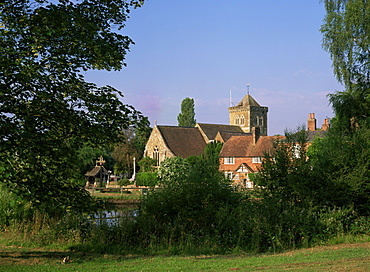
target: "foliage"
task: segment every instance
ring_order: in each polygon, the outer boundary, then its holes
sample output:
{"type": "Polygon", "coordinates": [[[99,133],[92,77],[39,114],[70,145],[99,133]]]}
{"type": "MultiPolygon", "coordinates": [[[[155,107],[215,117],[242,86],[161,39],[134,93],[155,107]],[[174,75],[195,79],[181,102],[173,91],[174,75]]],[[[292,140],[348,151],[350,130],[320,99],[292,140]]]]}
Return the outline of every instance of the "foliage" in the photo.
{"type": "Polygon", "coordinates": [[[206,145],[204,152],[202,155],[202,157],[206,160],[208,164],[213,166],[217,169],[219,169],[219,155],[223,146],[223,143],[213,141],[215,142],[211,142],[206,145]]]}
{"type": "Polygon", "coordinates": [[[128,176],[131,176],[133,171],[133,161],[134,157],[138,162],[142,158],[146,143],[150,135],[151,131],[150,124],[146,116],[141,121],[139,127],[135,128],[130,128],[122,131],[121,136],[123,142],[116,146],[112,155],[115,161],[115,173],[127,173],[128,176]]]}
{"type": "Polygon", "coordinates": [[[311,157],[317,177],[330,182],[329,184],[334,192],[328,196],[330,203],[342,207],[352,206],[358,212],[362,214],[370,214],[369,200],[367,196],[369,191],[369,183],[368,160],[369,156],[368,147],[370,131],[370,121],[369,64],[370,24],[368,19],[370,15],[369,3],[361,0],[354,0],[350,1],[338,0],[332,1],[324,0],[327,13],[325,22],[321,30],[324,36],[324,47],[330,54],[333,61],[334,72],[340,82],[344,83],[346,90],[329,95],[329,100],[333,107],[335,115],[330,132],[326,138],[313,144],[311,157]]]}
{"type": "Polygon", "coordinates": [[[140,155],[141,156],[137,158],[139,159],[142,158],[145,148],[147,142],[149,138],[152,131],[152,128],[150,127],[150,123],[147,117],[144,117],[141,121],[140,125],[135,129],[135,139],[134,144],[140,155]]]}
{"type": "Polygon", "coordinates": [[[165,186],[167,185],[171,185],[173,183],[179,183],[181,182],[188,177],[190,168],[189,162],[186,160],[180,157],[174,157],[170,158],[166,158],[161,164],[158,173],[159,178],[161,179],[161,183],[165,186]]]}
{"type": "Polygon", "coordinates": [[[326,11],[326,15],[324,23],[321,29],[323,36],[323,46],[329,52],[333,62],[334,72],[340,82],[349,87],[352,83],[357,84],[369,84],[370,68],[369,64],[370,26],[368,19],[370,16],[369,2],[361,0],[324,0],[326,11]]]}
{"type": "Polygon", "coordinates": [[[352,207],[357,213],[368,215],[370,214],[370,177],[369,166],[370,132],[370,128],[363,125],[361,127],[349,134],[338,133],[338,131],[332,131],[324,138],[315,141],[309,150],[310,162],[314,171],[316,180],[321,184],[320,191],[325,198],[326,202],[332,206],[347,208],[352,207]]]}
{"type": "Polygon", "coordinates": [[[137,173],[136,176],[136,184],[139,186],[148,186],[153,187],[159,184],[159,179],[157,173],[158,172],[143,172],[141,173],[137,173]]]}
{"type": "Polygon", "coordinates": [[[181,105],[181,111],[177,117],[178,122],[178,126],[185,127],[193,127],[196,125],[195,114],[195,108],[194,99],[192,98],[186,97],[188,98],[183,99],[181,105]]]}
{"type": "Polygon", "coordinates": [[[133,172],[133,160],[142,155],[139,152],[136,148],[134,143],[135,141],[135,134],[133,129],[128,129],[121,132],[121,137],[123,142],[117,145],[113,151],[112,156],[115,162],[114,171],[116,174],[121,173],[127,173],[127,176],[131,176],[133,172]]]}
{"type": "Polygon", "coordinates": [[[0,184],[0,222],[1,230],[9,226],[13,223],[28,219],[34,212],[29,202],[24,201],[17,196],[12,193],[6,188],[0,184]]]}
{"type": "Polygon", "coordinates": [[[94,147],[90,144],[85,143],[82,148],[79,149],[77,153],[78,159],[76,163],[77,168],[78,166],[79,172],[82,175],[91,170],[96,164],[97,159],[101,156],[103,156],[105,163],[104,162],[104,167],[108,170],[109,170],[113,171],[113,167],[114,161],[111,155],[111,154],[112,153],[107,150],[103,150],[97,147],[94,147]]]}
{"type": "MultiPolygon", "coordinates": [[[[282,141],[276,142],[273,153],[265,155],[260,172],[254,175],[254,183],[259,186],[255,191],[256,195],[261,201],[253,206],[258,210],[259,218],[254,222],[264,235],[257,236],[258,240],[259,248],[263,251],[272,246],[273,250],[291,247],[301,246],[303,242],[308,243],[319,234],[323,227],[320,221],[319,205],[323,200],[319,189],[324,185],[314,179],[314,175],[306,154],[307,146],[307,133],[304,128],[298,128],[296,132],[286,132],[286,138],[282,141]]],[[[252,217],[253,221],[257,219],[252,217]]]]}
{"type": "Polygon", "coordinates": [[[117,182],[118,185],[121,186],[125,186],[130,184],[131,183],[129,179],[125,178],[121,178],[123,179],[119,179],[117,182]]]}
{"type": "Polygon", "coordinates": [[[156,171],[157,160],[149,157],[143,157],[138,163],[140,168],[140,172],[152,172],[156,171]]]}
{"type": "Polygon", "coordinates": [[[286,132],[286,138],[282,141],[274,143],[274,152],[271,154],[266,154],[263,161],[261,171],[257,174],[255,174],[255,183],[262,188],[260,192],[262,197],[268,197],[270,196],[279,198],[282,201],[296,203],[302,202],[305,198],[309,197],[310,189],[312,185],[311,174],[311,168],[307,161],[306,151],[307,149],[307,134],[304,128],[298,128],[297,132],[286,132]]]}
{"type": "Polygon", "coordinates": [[[141,123],[142,115],[132,107],[124,104],[120,101],[121,93],[110,86],[98,87],[94,84],[85,82],[82,72],[91,69],[119,70],[124,65],[123,61],[132,41],[129,37],[112,32],[112,27],[123,27],[130,8],[140,6],[143,1],[71,1],[25,0],[19,1],[5,0],[0,5],[0,45],[1,50],[0,65],[0,124],[0,178],[10,189],[30,201],[34,205],[49,207],[58,207],[65,210],[69,206],[76,207],[86,203],[87,193],[79,188],[80,178],[76,164],[78,157],[77,152],[87,142],[100,148],[106,148],[108,144],[117,144],[120,140],[119,131],[141,123]]]}
{"type": "MultiPolygon", "coordinates": [[[[138,228],[148,235],[153,235],[160,239],[168,240],[169,239],[181,243],[182,239],[190,239],[195,236],[197,241],[203,241],[208,237],[212,237],[220,243],[228,241],[222,239],[226,234],[220,235],[225,231],[229,231],[227,228],[232,226],[232,223],[225,225],[225,221],[232,213],[231,211],[238,206],[240,195],[230,186],[229,181],[224,178],[223,175],[216,170],[205,161],[200,158],[196,165],[191,166],[183,159],[177,158],[173,158],[166,161],[166,167],[165,176],[162,170],[161,177],[165,180],[161,189],[153,191],[143,199],[140,209],[138,221],[139,226],[138,228]],[[168,164],[173,163],[173,167],[168,164]]],[[[195,240],[194,243],[198,244],[195,240]]]]}

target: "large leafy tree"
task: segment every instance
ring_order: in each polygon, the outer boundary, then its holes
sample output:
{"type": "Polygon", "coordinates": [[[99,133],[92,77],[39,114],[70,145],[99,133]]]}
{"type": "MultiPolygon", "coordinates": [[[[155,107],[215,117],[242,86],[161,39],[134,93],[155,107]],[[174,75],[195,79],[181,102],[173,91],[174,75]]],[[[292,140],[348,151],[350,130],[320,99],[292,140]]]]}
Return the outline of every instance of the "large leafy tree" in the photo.
{"type": "Polygon", "coordinates": [[[369,123],[370,101],[370,37],[370,3],[362,0],[324,0],[326,11],[327,12],[324,23],[321,29],[323,36],[323,46],[329,53],[333,61],[334,72],[338,80],[345,85],[346,90],[329,95],[329,99],[334,109],[336,116],[337,126],[340,131],[357,129],[362,121],[369,123]]]}
{"type": "Polygon", "coordinates": [[[370,75],[370,65],[369,61],[370,53],[370,25],[369,21],[370,15],[370,3],[362,0],[324,0],[326,11],[326,15],[324,23],[321,29],[323,36],[323,47],[329,52],[333,62],[334,71],[339,81],[348,84],[361,82],[368,83],[370,75]]]}
{"type": "Polygon", "coordinates": [[[0,109],[0,179],[16,193],[40,206],[67,208],[68,206],[81,207],[85,202],[86,193],[80,189],[75,180],[79,169],[76,169],[77,152],[86,142],[101,148],[109,144],[113,145],[120,141],[119,132],[140,123],[142,116],[133,107],[123,104],[120,99],[121,93],[110,86],[100,87],[85,81],[83,71],[91,69],[119,70],[125,65],[124,60],[129,47],[133,42],[130,38],[113,31],[113,27],[122,28],[128,16],[129,8],[139,7],[143,1],[123,0],[112,1],[98,0],[5,0],[0,2],[0,109]]]}
{"type": "Polygon", "coordinates": [[[192,98],[186,97],[188,98],[183,99],[181,105],[181,111],[177,117],[178,122],[178,126],[185,127],[193,127],[196,125],[195,114],[195,106],[194,99],[192,98]]]}
{"type": "Polygon", "coordinates": [[[133,171],[133,158],[135,158],[137,162],[142,159],[145,148],[146,143],[149,138],[152,129],[149,127],[150,123],[146,117],[141,120],[141,125],[137,128],[132,128],[122,131],[121,135],[122,139],[122,143],[116,146],[112,155],[113,159],[116,161],[114,166],[116,174],[121,173],[127,173],[130,178],[133,171]]]}

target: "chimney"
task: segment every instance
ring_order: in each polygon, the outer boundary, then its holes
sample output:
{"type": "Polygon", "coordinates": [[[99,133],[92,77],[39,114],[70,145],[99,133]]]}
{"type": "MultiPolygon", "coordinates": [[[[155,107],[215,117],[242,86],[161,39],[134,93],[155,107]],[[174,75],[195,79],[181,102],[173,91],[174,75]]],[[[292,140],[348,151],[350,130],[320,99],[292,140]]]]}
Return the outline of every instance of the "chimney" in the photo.
{"type": "Polygon", "coordinates": [[[253,144],[256,144],[260,136],[260,128],[258,127],[252,127],[252,138],[253,144]]]}
{"type": "Polygon", "coordinates": [[[308,131],[315,131],[316,129],[316,124],[315,113],[309,113],[308,120],[308,131]]]}
{"type": "Polygon", "coordinates": [[[329,120],[327,117],[325,120],[324,118],[324,123],[322,125],[322,130],[327,131],[329,128],[330,127],[329,120]]]}

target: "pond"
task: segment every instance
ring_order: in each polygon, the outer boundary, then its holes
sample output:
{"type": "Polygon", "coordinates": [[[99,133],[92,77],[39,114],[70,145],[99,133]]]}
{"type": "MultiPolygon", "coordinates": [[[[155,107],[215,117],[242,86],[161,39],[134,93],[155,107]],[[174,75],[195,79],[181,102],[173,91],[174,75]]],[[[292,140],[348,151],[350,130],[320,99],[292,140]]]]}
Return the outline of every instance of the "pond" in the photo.
{"type": "Polygon", "coordinates": [[[112,226],[120,224],[122,221],[127,220],[135,220],[135,218],[138,214],[138,210],[137,205],[129,204],[125,204],[127,205],[120,205],[108,210],[102,210],[90,216],[90,221],[91,221],[98,225],[107,224],[108,226],[112,226]]]}

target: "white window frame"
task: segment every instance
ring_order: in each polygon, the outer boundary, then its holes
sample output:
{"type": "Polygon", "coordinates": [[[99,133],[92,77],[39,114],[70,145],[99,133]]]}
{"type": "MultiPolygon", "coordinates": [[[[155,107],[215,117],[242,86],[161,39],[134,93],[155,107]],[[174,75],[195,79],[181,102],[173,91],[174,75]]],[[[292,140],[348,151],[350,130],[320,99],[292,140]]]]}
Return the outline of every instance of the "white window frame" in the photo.
{"type": "Polygon", "coordinates": [[[225,157],[224,160],[224,164],[232,165],[235,164],[235,157],[225,157]]]}
{"type": "Polygon", "coordinates": [[[262,157],[252,157],[252,163],[262,163],[262,157]]]}
{"type": "Polygon", "coordinates": [[[225,178],[231,180],[233,179],[233,172],[224,172],[225,178]]]}

